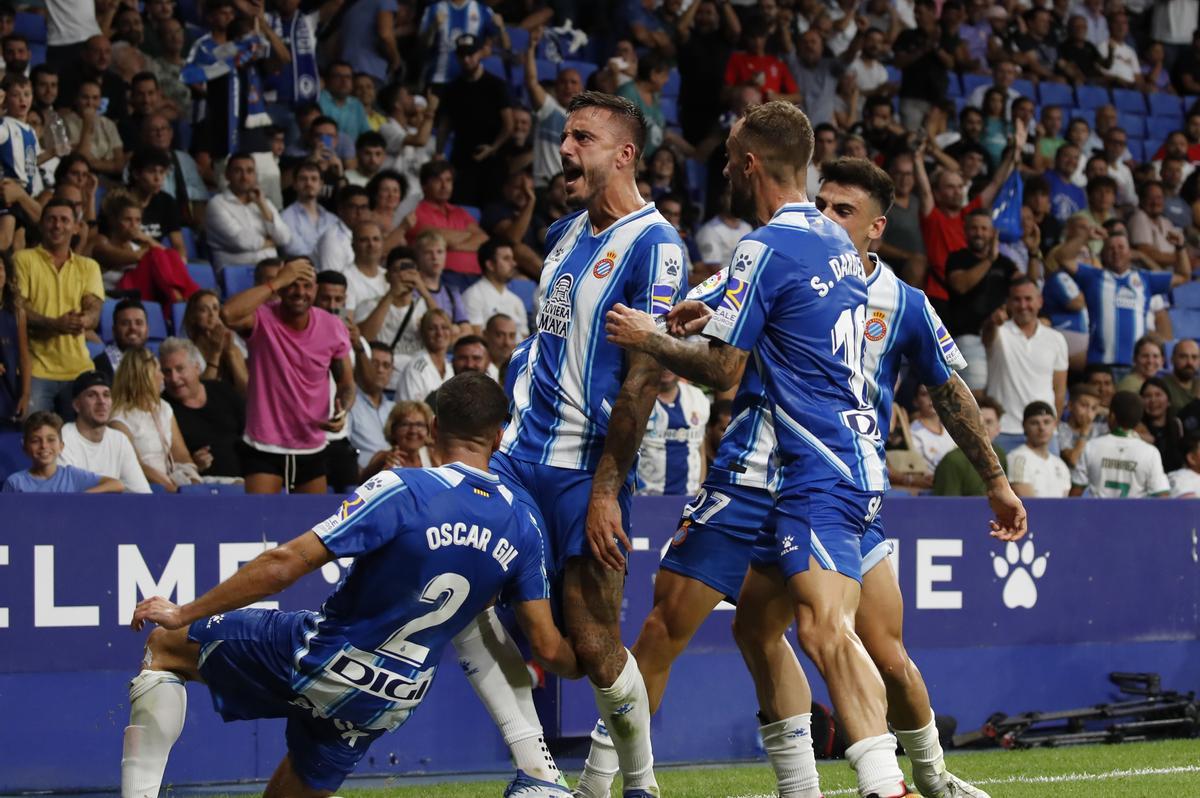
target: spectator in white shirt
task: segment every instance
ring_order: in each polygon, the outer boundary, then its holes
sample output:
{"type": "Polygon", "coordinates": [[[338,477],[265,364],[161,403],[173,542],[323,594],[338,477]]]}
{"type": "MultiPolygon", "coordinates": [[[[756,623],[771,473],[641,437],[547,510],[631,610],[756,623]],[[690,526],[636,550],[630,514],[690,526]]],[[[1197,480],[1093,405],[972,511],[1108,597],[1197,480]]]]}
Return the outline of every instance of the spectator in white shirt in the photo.
{"type": "Polygon", "coordinates": [[[753,228],[745,221],[731,213],[729,203],[729,191],[727,187],[723,192],[720,209],[716,215],[699,228],[696,234],[696,242],[705,272],[692,276],[706,278],[714,274],[730,262],[733,252],[741,238],[750,233],[753,228]]]}
{"type": "Polygon", "coordinates": [[[1185,443],[1185,466],[1168,474],[1168,480],[1171,486],[1170,493],[1171,498],[1200,498],[1200,436],[1195,436],[1188,439],[1185,443]]]}
{"type": "Polygon", "coordinates": [[[1057,417],[1052,406],[1042,401],[1034,401],[1025,408],[1023,422],[1025,442],[1007,453],[1008,475],[1014,491],[1019,496],[1062,498],[1068,496],[1071,486],[1070,470],[1063,460],[1049,451],[1049,445],[1055,438],[1057,417]]]}
{"type": "Polygon", "coordinates": [[[390,448],[387,438],[386,423],[394,405],[384,394],[393,370],[393,359],[391,351],[386,343],[372,341],[370,358],[359,358],[356,369],[357,397],[351,408],[349,421],[350,441],[358,451],[358,463],[360,468],[365,468],[378,451],[390,448]]]}
{"type": "Polygon", "coordinates": [[[860,54],[848,67],[848,72],[855,75],[857,88],[863,98],[878,93],[884,94],[894,92],[898,87],[894,85],[888,86],[888,74],[886,68],[879,58],[887,52],[887,45],[883,31],[873,28],[866,32],[860,54]]]}
{"type": "Polygon", "coordinates": [[[483,243],[478,250],[478,257],[483,276],[462,294],[468,320],[478,333],[490,317],[498,313],[503,313],[512,317],[517,324],[518,336],[522,339],[528,335],[527,315],[523,300],[507,288],[516,271],[516,261],[512,246],[508,241],[494,237],[483,243]]]}
{"type": "Polygon", "coordinates": [[[1097,392],[1093,387],[1085,383],[1079,383],[1071,387],[1069,409],[1067,419],[1059,423],[1057,433],[1060,455],[1069,467],[1075,467],[1088,441],[1108,433],[1107,422],[1103,417],[1098,418],[1097,414],[1101,409],[1101,402],[1097,392]]]}
{"type": "Polygon", "coordinates": [[[353,185],[366,187],[370,180],[383,169],[387,160],[386,141],[381,133],[372,130],[361,133],[355,141],[356,161],[355,169],[348,170],[345,174],[346,181],[353,185]]]}
{"type": "Polygon", "coordinates": [[[368,194],[364,188],[352,185],[344,185],[338,192],[336,198],[337,221],[328,228],[320,237],[316,246],[316,268],[320,271],[330,270],[344,272],[350,268],[354,261],[352,228],[361,220],[370,216],[370,204],[368,194]]]}
{"type": "Polygon", "coordinates": [[[209,202],[206,215],[207,236],[216,266],[253,264],[265,258],[278,256],[277,247],[287,247],[292,241],[291,231],[259,187],[254,159],[246,153],[237,153],[229,157],[225,171],[228,187],[209,202]]]}
{"type": "Polygon", "coordinates": [[[1129,89],[1139,88],[1143,81],[1140,63],[1136,51],[1125,41],[1129,34],[1129,24],[1127,15],[1123,9],[1118,9],[1108,15],[1109,39],[1096,46],[1103,60],[1099,70],[1117,87],[1129,89]]]}
{"type": "Polygon", "coordinates": [[[396,395],[397,400],[424,401],[426,397],[454,375],[447,358],[447,353],[451,340],[451,322],[448,315],[438,307],[428,311],[421,319],[419,329],[424,348],[413,357],[400,373],[396,395]]]}
{"type": "Polygon", "coordinates": [[[506,314],[498,313],[489,318],[484,328],[482,336],[487,346],[490,361],[495,372],[494,376],[500,384],[504,384],[504,373],[510,358],[518,342],[516,322],[506,314]]]}
{"type": "Polygon", "coordinates": [[[1163,185],[1160,181],[1152,180],[1141,184],[1138,191],[1139,207],[1129,219],[1128,228],[1131,246],[1155,265],[1151,268],[1167,269],[1173,267],[1177,258],[1177,251],[1185,245],[1184,233],[1164,214],[1166,197],[1163,185]]]}
{"type": "Polygon", "coordinates": [[[151,490],[131,441],[125,434],[109,428],[112,405],[111,387],[108,378],[99,372],[91,371],[79,375],[72,384],[73,405],[77,415],[75,422],[66,424],[62,428],[63,451],[59,458],[61,464],[74,466],[121,482],[126,492],[149,494],[151,490]]]}
{"type": "Polygon", "coordinates": [[[1035,283],[1024,275],[1013,280],[1009,287],[1007,305],[994,313],[984,325],[982,339],[987,351],[988,369],[986,393],[998,401],[1002,407],[1000,435],[996,443],[1007,452],[1020,445],[1024,438],[1021,420],[1025,408],[1035,401],[1042,401],[1057,409],[1056,416],[1065,408],[1067,391],[1068,349],[1066,339],[1060,332],[1040,323],[1038,316],[1043,304],[1042,294],[1035,283]]]}
{"type": "Polygon", "coordinates": [[[1141,397],[1130,392],[1120,391],[1113,396],[1109,414],[1109,425],[1112,432],[1088,442],[1072,473],[1071,496],[1080,496],[1087,490],[1089,496],[1100,498],[1138,498],[1167,496],[1170,491],[1170,484],[1164,471],[1159,450],[1142,439],[1135,430],[1142,420],[1143,404],[1141,397]]]}
{"type": "Polygon", "coordinates": [[[289,257],[314,257],[318,242],[323,234],[338,223],[338,217],[321,206],[318,200],[323,188],[323,181],[320,168],[317,164],[305,161],[297,167],[291,184],[297,199],[280,214],[292,234],[292,241],[283,249],[289,257]]]}
{"type": "Polygon", "coordinates": [[[355,258],[353,263],[344,273],[347,279],[347,293],[346,306],[350,317],[360,322],[374,310],[379,300],[390,291],[383,264],[383,234],[378,223],[371,221],[361,221],[354,227],[352,243],[355,258]]]}
{"type": "Polygon", "coordinates": [[[984,97],[989,89],[994,88],[1004,91],[1007,100],[1006,107],[1006,114],[1011,112],[1012,103],[1022,95],[1011,87],[1019,75],[1019,68],[1015,62],[1006,59],[995,63],[993,67],[993,83],[980,85],[974,90],[968,98],[966,104],[972,108],[982,109],[984,97]]]}

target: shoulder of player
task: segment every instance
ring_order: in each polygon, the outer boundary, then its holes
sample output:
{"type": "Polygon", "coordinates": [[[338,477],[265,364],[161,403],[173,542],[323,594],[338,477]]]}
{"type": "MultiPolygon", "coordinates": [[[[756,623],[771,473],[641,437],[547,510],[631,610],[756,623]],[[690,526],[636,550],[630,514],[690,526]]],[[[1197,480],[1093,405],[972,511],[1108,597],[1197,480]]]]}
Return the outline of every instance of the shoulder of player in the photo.
{"type": "Polygon", "coordinates": [[[547,249],[550,246],[551,242],[559,237],[574,223],[583,215],[586,214],[586,209],[581,209],[559,219],[551,224],[547,230],[547,249]]]}

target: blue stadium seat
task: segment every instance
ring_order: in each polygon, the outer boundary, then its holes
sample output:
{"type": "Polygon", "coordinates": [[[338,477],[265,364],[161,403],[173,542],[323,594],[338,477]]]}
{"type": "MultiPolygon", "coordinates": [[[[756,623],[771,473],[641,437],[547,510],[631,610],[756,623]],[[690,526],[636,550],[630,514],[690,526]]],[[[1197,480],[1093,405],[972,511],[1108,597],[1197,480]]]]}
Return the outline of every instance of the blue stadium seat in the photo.
{"type": "Polygon", "coordinates": [[[1172,305],[1177,308],[1186,309],[1200,310],[1200,281],[1193,281],[1176,287],[1172,292],[1172,305]]]}
{"type": "Polygon", "coordinates": [[[14,21],[13,33],[24,35],[30,44],[47,44],[47,25],[46,18],[41,15],[27,12],[17,12],[14,21]]]}
{"type": "Polygon", "coordinates": [[[597,65],[591,62],[576,60],[563,60],[558,67],[558,72],[567,69],[575,69],[579,74],[582,82],[585,86],[589,78],[597,69],[597,65]]]}
{"type": "Polygon", "coordinates": [[[1089,128],[1094,128],[1095,124],[1095,111],[1091,109],[1070,108],[1070,118],[1072,119],[1081,118],[1088,122],[1089,128]]]}
{"type": "Polygon", "coordinates": [[[689,196],[692,201],[703,208],[706,204],[706,196],[708,181],[708,172],[706,163],[695,159],[686,159],[685,164],[685,173],[689,191],[689,196]]]}
{"type": "Polygon", "coordinates": [[[99,333],[102,340],[106,343],[112,343],[112,339],[113,321],[112,317],[113,311],[118,301],[114,299],[105,299],[102,305],[100,314],[99,333]]]}
{"type": "Polygon", "coordinates": [[[1145,96],[1139,91],[1120,88],[1112,89],[1113,103],[1119,112],[1143,114],[1147,113],[1147,105],[1145,96]]]}
{"type": "Polygon", "coordinates": [[[474,206],[464,205],[460,207],[470,215],[471,215],[477,224],[481,221],[481,208],[474,206]]]}
{"type": "Polygon", "coordinates": [[[558,66],[553,62],[540,58],[536,59],[537,73],[539,83],[552,82],[556,77],[558,66]]]}
{"type": "Polygon", "coordinates": [[[216,495],[245,495],[245,489],[243,484],[213,484],[185,485],[179,487],[179,494],[188,495],[203,495],[207,496],[216,495]]]}
{"type": "Polygon", "coordinates": [[[988,75],[968,74],[962,76],[962,93],[965,98],[969,98],[979,86],[987,86],[992,85],[993,81],[992,77],[988,75]]]}
{"type": "MultiPolygon", "coordinates": [[[[951,71],[948,75],[948,86],[947,95],[950,97],[962,96],[962,86],[958,74],[951,71]]],[[[892,65],[885,65],[888,82],[893,82],[898,84],[902,78],[902,73],[900,69],[892,65]]]]}
{"type": "Polygon", "coordinates": [[[1076,94],[1077,106],[1081,108],[1094,110],[1104,105],[1109,104],[1110,100],[1108,92],[1106,88],[1098,86],[1081,85],[1076,88],[1076,94]]]}
{"type": "Polygon", "coordinates": [[[1023,79],[1014,80],[1012,88],[1016,91],[1023,97],[1027,97],[1036,101],[1037,97],[1035,87],[1032,81],[1023,79]]]}
{"type": "Polygon", "coordinates": [[[94,359],[105,350],[106,345],[102,343],[97,343],[89,340],[85,341],[88,352],[89,358],[94,359]]]}
{"type": "Polygon", "coordinates": [[[673,97],[668,97],[662,96],[659,100],[659,104],[668,125],[679,125],[678,108],[678,99],[673,97]]]}
{"type": "Polygon", "coordinates": [[[1146,118],[1141,115],[1125,112],[1118,112],[1118,125],[1126,131],[1127,135],[1131,138],[1147,138],[1147,133],[1146,118]]]}
{"type": "Polygon", "coordinates": [[[25,455],[22,448],[22,433],[18,431],[0,431],[0,481],[4,480],[11,474],[27,469],[29,465],[29,460],[25,455]]]}
{"type": "Polygon", "coordinates": [[[218,287],[214,271],[211,265],[207,263],[189,262],[186,266],[191,277],[201,289],[214,291],[218,291],[218,287]]]}
{"type": "Polygon", "coordinates": [[[1182,121],[1185,108],[1182,101],[1178,96],[1161,92],[1156,92],[1148,95],[1150,116],[1166,116],[1177,117],[1182,121]]]}
{"type": "Polygon", "coordinates": [[[523,55],[529,46],[530,38],[530,32],[520,27],[506,26],[506,31],[508,35],[511,47],[511,52],[523,55]]]}
{"type": "Polygon", "coordinates": [[[198,260],[198,249],[196,237],[191,227],[184,225],[181,229],[181,233],[185,246],[189,261],[198,260]]]}
{"type": "Polygon", "coordinates": [[[523,278],[517,278],[510,281],[508,288],[521,298],[524,303],[527,314],[529,314],[531,328],[533,325],[534,303],[534,296],[537,289],[537,283],[531,279],[523,278]]]}
{"type": "Polygon", "coordinates": [[[662,95],[666,97],[678,97],[680,93],[681,81],[681,77],[677,67],[672,67],[669,73],[668,79],[662,90],[662,95]]]}
{"type": "Polygon", "coordinates": [[[505,81],[509,79],[503,60],[498,56],[488,56],[482,60],[482,65],[485,71],[505,81]]]}
{"type": "Polygon", "coordinates": [[[1191,338],[1195,339],[1200,338],[1200,309],[1188,308],[1173,308],[1168,311],[1172,322],[1173,333],[1176,339],[1191,338]]]}
{"type": "Polygon", "coordinates": [[[46,62],[47,50],[47,45],[39,43],[30,43],[29,47],[30,51],[30,67],[40,66],[46,62]]]}
{"type": "Polygon", "coordinates": [[[1144,140],[1139,138],[1134,138],[1130,136],[1127,141],[1127,148],[1134,162],[1141,163],[1147,159],[1145,154],[1146,146],[1144,140]]]}
{"type": "Polygon", "coordinates": [[[254,286],[254,265],[230,265],[223,269],[220,276],[225,299],[250,288],[254,286]]]}
{"type": "Polygon", "coordinates": [[[1038,87],[1038,98],[1041,105],[1060,105],[1068,108],[1074,105],[1074,97],[1070,85],[1056,82],[1041,82],[1038,87]]]}
{"type": "Polygon", "coordinates": [[[185,311],[187,306],[187,302],[178,302],[172,304],[171,308],[172,324],[172,334],[179,337],[186,337],[183,324],[185,311]]]}
{"type": "Polygon", "coordinates": [[[157,302],[143,302],[146,311],[148,322],[148,338],[152,341],[160,341],[168,337],[168,331],[162,305],[157,302]]]}
{"type": "Polygon", "coordinates": [[[1178,131],[1182,129],[1178,124],[1178,120],[1172,117],[1166,117],[1162,118],[1153,116],[1147,120],[1147,138],[1152,141],[1160,143],[1164,142],[1171,133],[1178,131]]]}

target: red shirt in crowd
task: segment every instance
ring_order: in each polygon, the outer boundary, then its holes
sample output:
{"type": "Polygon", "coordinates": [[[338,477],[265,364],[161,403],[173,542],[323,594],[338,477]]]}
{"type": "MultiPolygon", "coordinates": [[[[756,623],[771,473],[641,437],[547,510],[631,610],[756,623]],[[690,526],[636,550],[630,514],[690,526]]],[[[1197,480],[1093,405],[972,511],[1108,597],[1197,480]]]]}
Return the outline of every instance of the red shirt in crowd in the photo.
{"type": "Polygon", "coordinates": [[[929,214],[921,218],[920,227],[925,246],[929,270],[924,290],[927,296],[934,300],[949,300],[946,284],[946,262],[951,252],[966,248],[967,243],[965,235],[964,216],[982,206],[981,197],[976,197],[956,215],[951,217],[935,206],[929,214]]]}
{"type": "MultiPolygon", "coordinates": [[[[416,225],[407,233],[410,245],[423,230],[430,227],[453,230],[469,230],[475,223],[474,218],[460,206],[448,202],[443,205],[423,199],[415,208],[416,225]]],[[[482,275],[476,252],[470,251],[456,250],[448,246],[445,269],[456,273],[475,276],[482,275]]]]}
{"type": "Polygon", "coordinates": [[[727,63],[724,81],[727,86],[747,84],[757,85],[762,91],[778,94],[795,94],[799,90],[785,63],[777,57],[765,54],[758,56],[742,51],[732,53],[727,63]]]}

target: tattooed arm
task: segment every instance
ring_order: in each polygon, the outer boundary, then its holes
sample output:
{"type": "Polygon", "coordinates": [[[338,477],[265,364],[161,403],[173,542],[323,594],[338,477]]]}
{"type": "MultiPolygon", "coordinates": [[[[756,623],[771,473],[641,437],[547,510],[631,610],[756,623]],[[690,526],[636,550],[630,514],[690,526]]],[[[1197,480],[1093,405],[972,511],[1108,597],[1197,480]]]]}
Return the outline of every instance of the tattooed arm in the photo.
{"type": "Polygon", "coordinates": [[[1017,540],[1025,534],[1027,525],[1025,508],[1010,486],[985,430],[975,398],[961,377],[954,373],[943,385],[929,388],[929,395],[943,424],[987,486],[987,497],[997,518],[992,523],[992,534],[1004,540],[1017,540]]]}
{"type": "Polygon", "coordinates": [[[612,408],[602,453],[593,480],[586,525],[586,532],[593,555],[610,569],[621,570],[625,562],[617,543],[618,539],[627,551],[632,547],[623,529],[618,497],[634,461],[657,395],[662,368],[654,358],[642,353],[631,351],[627,354],[628,370],[612,408]]]}
{"type": "Polygon", "coordinates": [[[618,304],[606,317],[606,329],[609,341],[630,350],[646,353],[670,370],[690,381],[707,385],[722,391],[731,390],[740,382],[749,353],[718,341],[698,342],[678,339],[658,329],[653,318],[648,314],[618,304]]]}

